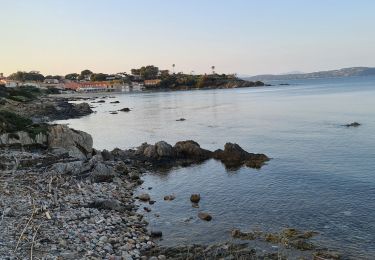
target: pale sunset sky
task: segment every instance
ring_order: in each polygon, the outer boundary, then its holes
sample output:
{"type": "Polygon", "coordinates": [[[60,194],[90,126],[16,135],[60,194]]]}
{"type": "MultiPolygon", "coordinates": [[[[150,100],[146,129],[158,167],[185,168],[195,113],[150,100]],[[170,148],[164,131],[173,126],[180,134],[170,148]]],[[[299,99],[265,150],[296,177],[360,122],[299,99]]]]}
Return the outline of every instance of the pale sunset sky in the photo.
{"type": "Polygon", "coordinates": [[[201,73],[210,72],[210,66],[215,65],[218,73],[234,73],[252,75],[270,73],[284,73],[297,70],[306,72],[356,66],[375,66],[375,0],[193,0],[31,0],[0,0],[0,71],[7,75],[18,70],[26,71],[37,70],[45,74],[58,74],[62,75],[87,69],[97,72],[112,73],[128,71],[132,68],[153,64],[163,69],[171,69],[171,65],[175,62],[177,71],[201,73]]]}

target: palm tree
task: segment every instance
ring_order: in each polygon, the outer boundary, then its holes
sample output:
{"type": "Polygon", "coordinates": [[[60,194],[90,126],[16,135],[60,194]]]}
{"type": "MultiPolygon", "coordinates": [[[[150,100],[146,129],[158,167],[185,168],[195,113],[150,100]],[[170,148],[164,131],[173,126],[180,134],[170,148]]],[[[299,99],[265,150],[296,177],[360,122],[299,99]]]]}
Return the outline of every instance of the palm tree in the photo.
{"type": "Polygon", "coordinates": [[[175,74],[175,64],[172,64],[173,70],[173,74],[175,74]]]}
{"type": "Polygon", "coordinates": [[[211,66],[212,72],[212,74],[215,74],[215,66],[211,66]]]}

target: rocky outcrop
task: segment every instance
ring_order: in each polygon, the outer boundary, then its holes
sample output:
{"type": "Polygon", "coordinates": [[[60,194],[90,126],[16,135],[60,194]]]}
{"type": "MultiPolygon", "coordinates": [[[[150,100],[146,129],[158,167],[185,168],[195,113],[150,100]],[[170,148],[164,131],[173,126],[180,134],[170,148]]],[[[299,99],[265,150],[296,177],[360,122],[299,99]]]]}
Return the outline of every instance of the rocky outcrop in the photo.
{"type": "Polygon", "coordinates": [[[111,152],[115,159],[121,160],[126,158],[130,158],[142,162],[149,162],[154,167],[159,167],[167,168],[177,166],[187,166],[192,164],[199,163],[212,158],[219,160],[225,164],[225,166],[229,168],[245,166],[252,168],[261,168],[269,158],[263,154],[255,154],[246,152],[238,144],[227,143],[224,148],[224,150],[217,150],[214,152],[201,148],[197,142],[190,140],[177,142],[173,147],[164,141],[158,142],[152,145],[145,143],[140,146],[135,150],[122,150],[116,149],[111,152]]]}
{"type": "Polygon", "coordinates": [[[210,158],[212,154],[213,153],[209,151],[201,148],[199,144],[197,142],[190,140],[186,141],[181,141],[176,143],[174,147],[177,156],[183,158],[192,158],[196,160],[206,160],[210,158]]]}
{"type": "Polygon", "coordinates": [[[43,133],[36,134],[33,138],[29,133],[22,131],[17,131],[19,132],[11,133],[5,133],[1,135],[0,136],[0,147],[28,147],[45,146],[47,142],[47,135],[43,133]]]}
{"type": "Polygon", "coordinates": [[[20,131],[13,133],[7,133],[0,135],[0,147],[19,147],[26,150],[37,147],[49,148],[52,152],[61,154],[65,153],[69,154],[69,156],[81,159],[85,159],[91,156],[93,143],[92,137],[88,134],[84,132],[72,129],[65,125],[52,125],[48,127],[46,132],[42,132],[32,135],[31,133],[20,131]]]}
{"type": "Polygon", "coordinates": [[[226,143],[223,150],[216,150],[213,155],[213,158],[220,160],[226,167],[230,168],[234,168],[239,167],[243,165],[253,168],[260,168],[270,159],[266,155],[262,154],[257,154],[249,153],[244,150],[237,144],[230,143],[226,143]]]}
{"type": "Polygon", "coordinates": [[[84,132],[72,129],[65,125],[54,125],[49,128],[48,137],[48,147],[56,152],[66,152],[72,157],[83,159],[89,158],[91,156],[93,145],[93,141],[92,136],[84,132]]]}
{"type": "Polygon", "coordinates": [[[36,123],[52,121],[53,120],[61,120],[73,118],[77,118],[91,114],[93,111],[88,103],[69,103],[67,99],[42,97],[42,98],[35,100],[32,102],[19,102],[12,100],[5,100],[3,106],[2,104],[2,109],[11,111],[17,114],[26,118],[30,118],[36,123]]]}

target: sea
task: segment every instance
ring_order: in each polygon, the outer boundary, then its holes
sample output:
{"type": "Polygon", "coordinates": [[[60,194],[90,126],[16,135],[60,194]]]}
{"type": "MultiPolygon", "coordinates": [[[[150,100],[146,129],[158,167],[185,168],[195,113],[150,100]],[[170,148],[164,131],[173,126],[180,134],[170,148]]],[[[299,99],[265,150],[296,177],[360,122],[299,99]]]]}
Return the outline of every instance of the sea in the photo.
{"type": "Polygon", "coordinates": [[[267,82],[273,86],[251,88],[148,92],[119,94],[111,94],[105,103],[92,103],[95,113],[82,118],[60,121],[73,128],[85,131],[93,135],[95,149],[134,148],[145,142],[152,144],[161,140],[172,144],[184,140],[194,140],[204,148],[212,150],[222,149],[226,142],[236,143],[249,152],[266,154],[273,159],[260,169],[241,168],[237,170],[228,170],[219,161],[209,160],[201,164],[145,174],[144,183],[136,192],[147,192],[157,202],[153,205],[147,205],[152,211],[148,213],[142,212],[149,223],[149,228],[163,231],[162,245],[207,244],[228,241],[233,227],[246,231],[277,232],[289,227],[305,231],[311,230],[319,233],[312,239],[316,245],[341,252],[347,259],[375,259],[375,77],[362,77],[298,80],[267,82]],[[198,193],[202,196],[198,208],[192,207],[189,198],[192,193],[198,193]],[[205,222],[196,217],[199,211],[208,212],[214,217],[211,222],[205,222]],[[345,123],[360,122],[360,127],[345,127],[345,123]],[[172,201],[164,201],[163,196],[173,194],[176,198],[172,201]],[[110,113],[128,106],[131,112],[110,113]],[[176,121],[182,118],[186,121],[176,121]]]}

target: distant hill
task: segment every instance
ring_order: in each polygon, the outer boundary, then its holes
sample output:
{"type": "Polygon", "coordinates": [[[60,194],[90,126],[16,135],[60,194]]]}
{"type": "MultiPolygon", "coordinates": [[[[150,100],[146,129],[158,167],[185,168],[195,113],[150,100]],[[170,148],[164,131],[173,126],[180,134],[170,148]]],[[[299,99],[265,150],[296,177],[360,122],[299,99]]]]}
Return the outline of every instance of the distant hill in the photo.
{"type": "Polygon", "coordinates": [[[345,68],[337,70],[323,71],[308,73],[296,73],[292,74],[274,75],[270,74],[253,76],[244,78],[244,79],[254,81],[261,80],[259,81],[282,80],[308,79],[321,78],[332,78],[343,77],[364,76],[368,76],[375,75],[375,68],[365,67],[352,67],[350,68],[345,68]]]}

